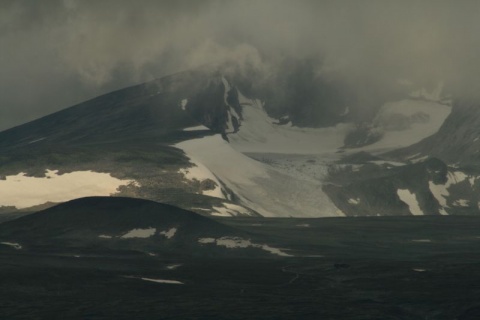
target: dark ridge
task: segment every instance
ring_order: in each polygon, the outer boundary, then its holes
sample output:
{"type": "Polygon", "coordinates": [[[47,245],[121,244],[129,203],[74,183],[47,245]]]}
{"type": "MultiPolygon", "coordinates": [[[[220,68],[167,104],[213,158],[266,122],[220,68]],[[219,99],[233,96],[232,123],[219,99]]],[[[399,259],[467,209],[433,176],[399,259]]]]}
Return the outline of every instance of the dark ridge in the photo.
{"type": "Polygon", "coordinates": [[[76,237],[77,234],[82,233],[87,237],[110,233],[116,235],[124,233],[136,228],[155,228],[159,231],[177,227],[180,233],[193,237],[197,234],[206,233],[212,236],[224,234],[235,230],[218,222],[200,215],[177,207],[148,200],[122,197],[87,197],[69,201],[47,209],[4,223],[0,225],[0,237],[15,237],[15,239],[53,237],[76,237]]]}

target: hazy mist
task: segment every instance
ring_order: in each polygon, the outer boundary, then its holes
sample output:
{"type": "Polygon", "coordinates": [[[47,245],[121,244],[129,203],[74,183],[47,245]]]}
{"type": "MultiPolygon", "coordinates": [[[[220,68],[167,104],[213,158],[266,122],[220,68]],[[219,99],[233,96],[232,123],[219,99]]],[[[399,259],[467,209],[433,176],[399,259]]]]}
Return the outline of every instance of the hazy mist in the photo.
{"type": "Polygon", "coordinates": [[[158,1],[82,0],[46,1],[24,0],[8,1],[2,0],[0,6],[0,129],[5,129],[77,103],[103,93],[208,63],[215,63],[227,59],[252,65],[267,77],[274,77],[286,61],[309,59],[314,75],[326,79],[341,79],[347,90],[359,99],[389,91],[398,84],[399,79],[408,80],[418,86],[435,84],[443,80],[451,92],[458,96],[477,96],[480,91],[480,5],[479,1],[303,1],[299,0],[215,1],[158,1]]]}

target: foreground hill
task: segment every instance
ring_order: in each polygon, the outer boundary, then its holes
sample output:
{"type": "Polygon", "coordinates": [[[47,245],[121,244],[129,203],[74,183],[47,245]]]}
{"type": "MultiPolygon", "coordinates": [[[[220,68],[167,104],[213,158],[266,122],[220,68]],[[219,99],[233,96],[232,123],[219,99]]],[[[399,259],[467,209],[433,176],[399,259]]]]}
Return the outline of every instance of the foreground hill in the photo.
{"type": "Polygon", "coordinates": [[[91,197],[73,200],[33,214],[0,224],[0,241],[2,249],[26,250],[31,253],[50,251],[74,252],[83,251],[93,253],[99,250],[125,250],[136,251],[152,255],[162,254],[181,255],[220,256],[233,254],[241,256],[246,254],[255,256],[276,254],[286,255],[281,251],[264,244],[254,243],[249,234],[224,225],[209,218],[175,207],[146,200],[116,197],[91,197]]]}

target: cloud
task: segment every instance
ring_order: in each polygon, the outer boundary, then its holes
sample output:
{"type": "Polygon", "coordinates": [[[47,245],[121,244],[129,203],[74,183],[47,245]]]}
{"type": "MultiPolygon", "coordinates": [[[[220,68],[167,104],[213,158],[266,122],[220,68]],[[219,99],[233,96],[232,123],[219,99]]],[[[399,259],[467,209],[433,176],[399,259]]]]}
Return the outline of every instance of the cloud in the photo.
{"type": "Polygon", "coordinates": [[[247,64],[272,76],[285,68],[285,61],[310,60],[316,77],[340,79],[359,100],[389,91],[399,78],[423,85],[443,79],[456,95],[475,95],[479,90],[480,39],[476,33],[480,25],[480,4],[476,1],[407,1],[311,1],[307,0],[219,1],[214,0],[164,1],[85,0],[3,1],[0,5],[0,70],[0,129],[9,127],[109,91],[193,67],[228,59],[247,64]]]}

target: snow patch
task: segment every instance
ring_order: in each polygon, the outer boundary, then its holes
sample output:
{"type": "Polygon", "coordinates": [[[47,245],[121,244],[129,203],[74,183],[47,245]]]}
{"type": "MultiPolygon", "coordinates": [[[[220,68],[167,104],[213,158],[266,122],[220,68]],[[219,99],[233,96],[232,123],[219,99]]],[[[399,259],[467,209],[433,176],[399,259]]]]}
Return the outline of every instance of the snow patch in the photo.
{"type": "Polygon", "coordinates": [[[429,243],[433,241],[429,239],[414,239],[410,241],[414,242],[423,243],[429,243]]]}
{"type": "Polygon", "coordinates": [[[222,191],[221,184],[215,175],[204,165],[193,157],[189,155],[190,161],[193,165],[192,167],[184,168],[180,169],[179,172],[184,175],[186,179],[193,181],[197,181],[201,182],[208,179],[212,180],[215,184],[215,188],[210,190],[202,190],[201,194],[217,198],[225,199],[226,197],[222,191]]]}
{"type": "Polygon", "coordinates": [[[243,214],[247,215],[251,212],[249,210],[241,206],[235,204],[229,203],[223,203],[224,206],[231,211],[233,211],[237,213],[238,214],[243,214]]]}
{"type": "Polygon", "coordinates": [[[414,215],[424,215],[424,214],[419,205],[416,194],[407,189],[398,189],[397,192],[398,197],[399,196],[400,200],[408,205],[410,212],[414,215]]]}
{"type": "Polygon", "coordinates": [[[436,87],[431,90],[432,91],[427,91],[427,89],[423,88],[410,93],[410,96],[414,98],[419,98],[431,101],[438,102],[446,102],[445,98],[442,95],[444,84],[443,82],[439,82],[436,87]]]}
{"type": "Polygon", "coordinates": [[[326,153],[333,154],[342,146],[344,138],[351,126],[347,124],[340,124],[335,127],[325,128],[301,128],[277,124],[278,120],[269,117],[263,108],[263,104],[260,100],[248,99],[238,90],[239,102],[243,106],[242,113],[243,120],[240,130],[233,134],[229,134],[230,141],[235,149],[241,152],[296,154],[322,154],[326,153]]]}
{"type": "Polygon", "coordinates": [[[173,284],[182,285],[185,283],[175,280],[170,280],[160,279],[144,278],[140,278],[141,280],[158,283],[165,284],[173,284]]]}
{"type": "Polygon", "coordinates": [[[203,211],[210,211],[210,209],[204,208],[193,207],[189,209],[194,211],[196,210],[203,211]]]}
{"type": "MultiPolygon", "coordinates": [[[[307,128],[291,127],[277,124],[277,120],[270,118],[264,109],[261,101],[247,98],[238,90],[239,101],[243,107],[242,114],[243,118],[241,129],[237,132],[228,136],[233,147],[243,153],[268,153],[291,154],[320,154],[328,157],[339,158],[337,152],[344,144],[344,137],[354,128],[354,124],[339,124],[333,127],[321,128],[307,128]]],[[[437,132],[440,127],[451,112],[452,108],[436,101],[428,101],[412,99],[406,99],[387,103],[379,111],[379,117],[394,114],[410,116],[420,113],[428,115],[429,120],[425,122],[413,123],[407,130],[393,131],[387,131],[381,140],[370,145],[354,149],[354,151],[384,152],[392,149],[409,146],[437,132]]]]}
{"type": "Polygon", "coordinates": [[[249,241],[251,240],[245,240],[241,238],[233,237],[221,237],[223,238],[216,239],[216,244],[219,246],[223,246],[227,248],[247,248],[252,246],[253,244],[249,241]]]}
{"type": "Polygon", "coordinates": [[[440,207],[439,212],[441,215],[446,215],[444,216],[448,215],[448,214],[445,209],[446,208],[441,208],[440,207]]]}
{"type": "Polygon", "coordinates": [[[476,177],[470,177],[469,180],[470,186],[473,187],[475,183],[476,177]]]}
{"type": "Polygon", "coordinates": [[[460,199],[453,202],[453,204],[454,206],[467,207],[469,206],[469,202],[471,201],[464,199],[460,199]]]}
{"type": "Polygon", "coordinates": [[[303,227],[307,228],[310,227],[310,224],[306,223],[304,224],[297,224],[296,227],[303,227]]]}
{"type": "MultiPolygon", "coordinates": [[[[409,117],[419,113],[428,115],[428,121],[413,123],[409,127],[404,130],[394,130],[386,131],[382,139],[375,143],[361,148],[356,148],[355,150],[371,151],[380,150],[389,150],[408,146],[418,142],[429,136],[435,134],[439,129],[451,112],[451,107],[436,102],[419,100],[406,99],[401,101],[389,102],[383,105],[378,114],[377,118],[387,118],[392,115],[399,115],[409,117]]],[[[411,158],[419,157],[419,153],[411,158]]]]}
{"type": "MultiPolygon", "coordinates": [[[[287,175],[250,158],[233,149],[229,143],[222,139],[220,134],[186,141],[175,145],[175,147],[182,149],[190,159],[194,159],[197,166],[201,162],[207,170],[220,180],[230,190],[239,198],[239,202],[264,216],[272,217],[279,216],[287,217],[292,216],[307,216],[311,217],[328,216],[337,216],[337,209],[326,194],[322,190],[321,182],[307,181],[287,175]]],[[[226,215],[227,211],[223,209],[218,213],[226,215]]]]}
{"type": "Polygon", "coordinates": [[[414,159],[422,155],[420,154],[422,153],[417,153],[415,154],[410,156],[406,158],[407,160],[414,159]]]}
{"type": "Polygon", "coordinates": [[[28,144],[32,144],[38,142],[39,142],[46,139],[47,138],[43,137],[41,138],[40,138],[33,140],[29,142],[28,143],[28,144]]]}
{"type": "Polygon", "coordinates": [[[188,99],[182,99],[180,103],[181,108],[182,110],[186,110],[186,106],[188,103],[188,99]]]}
{"type": "Polygon", "coordinates": [[[177,228],[172,228],[167,231],[163,231],[158,233],[162,235],[163,235],[168,239],[169,239],[173,238],[177,231],[177,228]]]}
{"type": "Polygon", "coordinates": [[[139,238],[148,238],[152,236],[156,233],[156,228],[147,228],[145,229],[133,229],[121,236],[122,239],[139,238]]]}
{"type": "Polygon", "coordinates": [[[212,209],[216,211],[211,213],[212,216],[225,217],[231,217],[232,215],[232,214],[228,209],[223,207],[219,207],[213,206],[212,209]]]}
{"type": "Polygon", "coordinates": [[[449,196],[449,193],[445,185],[441,184],[438,185],[433,183],[432,181],[429,181],[429,188],[434,197],[443,208],[448,207],[445,197],[449,196]]]}
{"type": "Polygon", "coordinates": [[[214,206],[212,207],[216,212],[210,214],[214,216],[228,217],[242,215],[250,215],[250,211],[247,209],[241,206],[235,204],[227,203],[223,203],[223,207],[214,206]]]}
{"type": "Polygon", "coordinates": [[[201,126],[188,127],[183,129],[183,131],[203,131],[208,130],[210,129],[203,125],[199,125],[201,126]]]}
{"type": "Polygon", "coordinates": [[[371,163],[378,165],[388,165],[397,167],[399,166],[403,166],[406,164],[402,162],[391,161],[379,160],[373,160],[368,162],[371,163]]]}
{"type": "Polygon", "coordinates": [[[166,266],[167,269],[170,270],[174,270],[182,266],[182,264],[174,264],[166,266]]]}
{"type": "Polygon", "coordinates": [[[218,239],[212,238],[201,238],[197,241],[202,244],[214,244],[214,243],[218,246],[223,246],[227,248],[258,248],[271,253],[277,255],[285,257],[289,257],[293,256],[284,252],[280,249],[271,247],[265,244],[255,244],[248,240],[243,239],[238,237],[223,237],[218,239]]]}
{"type": "Polygon", "coordinates": [[[348,203],[354,205],[358,205],[360,203],[360,199],[359,198],[355,199],[351,198],[349,200],[348,198],[348,203]]]}
{"type": "Polygon", "coordinates": [[[422,162],[430,157],[427,155],[425,156],[424,156],[416,158],[409,160],[413,163],[417,163],[422,162]]]}
{"type": "MultiPolygon", "coordinates": [[[[447,204],[446,197],[450,196],[449,189],[453,185],[463,182],[464,180],[469,179],[469,183],[473,186],[474,181],[475,183],[475,178],[470,177],[464,173],[460,171],[456,171],[452,172],[447,172],[447,180],[445,184],[436,184],[429,180],[429,188],[431,192],[440,205],[444,208],[450,208],[447,204]]],[[[442,211],[446,213],[445,210],[442,211]]]]}
{"type": "Polygon", "coordinates": [[[200,244],[208,244],[215,243],[216,239],[214,238],[199,238],[198,241],[200,244]]]}
{"type": "Polygon", "coordinates": [[[227,119],[225,131],[227,133],[232,133],[236,131],[232,118],[235,117],[239,122],[241,118],[237,113],[233,107],[229,104],[227,100],[229,91],[233,88],[231,86],[228,82],[225,77],[222,77],[222,82],[224,86],[224,104],[228,106],[227,115],[227,119]]]}
{"type": "Polygon", "coordinates": [[[123,180],[112,177],[109,173],[102,173],[90,171],[78,171],[59,175],[57,170],[46,170],[46,177],[27,177],[25,172],[21,172],[16,175],[6,176],[6,180],[0,180],[0,206],[14,206],[19,209],[26,208],[50,202],[63,202],[78,198],[92,196],[109,196],[118,192],[118,187],[129,185],[140,186],[135,180],[123,180]]]}
{"type": "Polygon", "coordinates": [[[111,237],[113,236],[105,235],[101,234],[103,235],[99,235],[98,238],[109,239],[113,238],[111,237]]]}
{"type": "Polygon", "coordinates": [[[0,242],[0,244],[9,246],[14,248],[14,249],[18,250],[22,249],[22,247],[19,243],[9,242],[0,242]]]}

